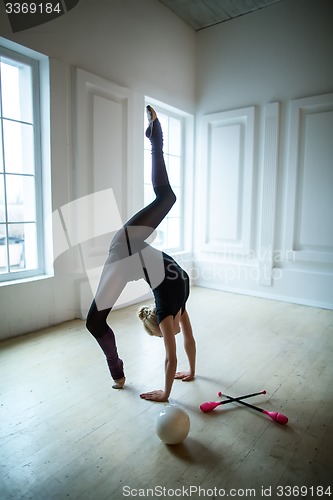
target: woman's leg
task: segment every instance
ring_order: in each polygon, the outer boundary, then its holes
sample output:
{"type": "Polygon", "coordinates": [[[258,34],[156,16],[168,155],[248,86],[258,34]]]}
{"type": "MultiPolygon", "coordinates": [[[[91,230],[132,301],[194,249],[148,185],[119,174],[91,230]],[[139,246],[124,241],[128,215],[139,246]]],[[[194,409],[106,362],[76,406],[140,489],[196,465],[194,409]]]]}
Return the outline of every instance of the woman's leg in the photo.
{"type": "MultiPolygon", "coordinates": [[[[154,201],[131,218],[116,234],[112,243],[121,242],[129,247],[127,256],[135,252],[135,247],[149,237],[169,211],[175,202],[176,198],[170,186],[163,155],[163,137],[160,123],[156,116],[155,112],[151,111],[152,116],[151,124],[146,133],[150,140],[152,148],[152,182],[156,197],[154,201]]],[[[126,284],[126,279],[136,279],[128,275],[128,270],[123,267],[126,255],[124,255],[124,259],[115,263],[110,256],[105,264],[96,295],[88,313],[86,325],[88,329],[96,339],[106,356],[111,375],[114,380],[124,379],[123,363],[118,355],[114,333],[107,323],[107,317],[126,284]]]]}
{"type": "MultiPolygon", "coordinates": [[[[151,144],[152,164],[152,183],[156,198],[152,203],[145,207],[132,217],[124,226],[127,231],[127,238],[130,240],[142,241],[146,240],[162,221],[175,203],[176,197],[170,185],[164,159],[163,148],[163,135],[161,125],[154,111],[152,109],[152,117],[151,126],[146,130],[146,135],[150,140],[151,144]]],[[[124,240],[124,230],[122,228],[112,241],[124,240]]],[[[147,106],[147,114],[151,108],[147,106]]]]}
{"type": "Polygon", "coordinates": [[[86,327],[95,338],[98,343],[105,354],[107,363],[111,376],[115,381],[114,388],[121,388],[125,382],[125,377],[123,367],[123,362],[119,357],[116,344],[115,336],[113,331],[107,323],[107,318],[111,310],[126,284],[123,278],[123,273],[121,267],[121,263],[114,262],[110,262],[111,258],[109,257],[104,266],[98,289],[94,300],[91,305],[87,316],[86,327]]]}
{"type": "Polygon", "coordinates": [[[116,343],[114,332],[107,324],[106,319],[111,309],[101,311],[97,309],[95,299],[90,308],[87,318],[87,322],[86,324],[88,329],[96,339],[96,340],[105,354],[108,367],[112,378],[116,381],[120,381],[120,379],[124,379],[123,384],[125,381],[123,366],[123,361],[119,358],[116,343]]]}

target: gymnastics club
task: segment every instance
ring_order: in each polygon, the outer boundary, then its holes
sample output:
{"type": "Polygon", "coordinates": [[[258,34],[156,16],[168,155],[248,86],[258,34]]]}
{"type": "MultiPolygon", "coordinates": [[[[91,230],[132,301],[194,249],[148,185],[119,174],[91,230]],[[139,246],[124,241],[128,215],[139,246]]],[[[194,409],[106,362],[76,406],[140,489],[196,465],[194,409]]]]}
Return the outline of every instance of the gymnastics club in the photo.
{"type": "Polygon", "coordinates": [[[223,396],[227,398],[232,402],[238,402],[238,403],[263,413],[269,416],[270,418],[283,425],[287,423],[288,422],[288,418],[284,415],[280,413],[268,411],[258,407],[242,401],[237,398],[235,399],[219,391],[218,396],[223,396]]]}
{"type": "MultiPolygon", "coordinates": [[[[239,398],[232,398],[226,401],[216,402],[206,402],[200,405],[200,409],[204,412],[209,412],[213,410],[218,406],[230,403],[234,401],[240,401],[240,400],[248,398],[262,394],[266,394],[266,393],[265,389],[263,391],[238,397],[239,398]]],[[[219,391],[218,396],[223,395],[219,391]]]]}

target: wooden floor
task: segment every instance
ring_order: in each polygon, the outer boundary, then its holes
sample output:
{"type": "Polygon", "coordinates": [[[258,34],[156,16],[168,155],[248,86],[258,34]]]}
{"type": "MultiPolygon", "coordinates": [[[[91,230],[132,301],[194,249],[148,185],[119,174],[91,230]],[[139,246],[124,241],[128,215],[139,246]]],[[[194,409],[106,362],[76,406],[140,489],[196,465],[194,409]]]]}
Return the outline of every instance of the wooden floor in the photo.
{"type": "MultiPolygon", "coordinates": [[[[190,417],[191,431],[183,444],[168,447],[155,434],[155,419],[165,403],[153,403],[139,399],[139,392],[163,387],[163,340],[146,335],[136,317],[137,305],[111,313],[111,323],[117,334],[119,351],[125,362],[128,383],[123,391],[113,390],[102,352],[82,321],[78,320],[0,344],[0,499],[22,499],[44,500],[74,498],[98,500],[140,497],[152,498],[176,496],[195,498],[231,496],[265,498],[262,489],[273,498],[287,497],[288,486],[308,487],[308,498],[330,498],[315,488],[331,486],[333,475],[333,351],[333,312],[319,309],[193,287],[188,306],[197,342],[197,378],[189,384],[176,380],[169,401],[184,408],[190,417]],[[266,409],[285,413],[290,419],[286,426],[280,425],[261,413],[233,404],[218,408],[208,414],[201,413],[199,404],[216,399],[219,389],[234,396],[266,389],[267,394],[249,401],[266,409]]],[[[177,336],[179,370],[187,367],[179,335],[177,336]]]]}

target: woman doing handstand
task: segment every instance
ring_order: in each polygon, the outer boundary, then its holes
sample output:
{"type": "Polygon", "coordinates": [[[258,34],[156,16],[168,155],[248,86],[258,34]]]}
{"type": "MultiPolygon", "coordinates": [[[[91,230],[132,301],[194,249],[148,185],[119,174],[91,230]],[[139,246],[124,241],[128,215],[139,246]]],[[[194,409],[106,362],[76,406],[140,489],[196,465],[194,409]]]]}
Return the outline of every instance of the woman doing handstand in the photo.
{"type": "Polygon", "coordinates": [[[195,373],[196,348],[189,317],[185,307],[189,294],[189,277],[173,258],[149,245],[146,241],[168,213],[176,201],[176,197],[170,186],[163,155],[163,137],[160,123],[152,107],[146,106],[149,125],[145,135],[150,139],[152,150],[152,183],[155,194],[155,200],[136,214],[117,232],[112,240],[108,257],[103,269],[97,292],[88,313],[86,327],[96,339],[105,354],[110,373],[115,382],[113,388],[119,389],[123,387],[125,380],[123,361],[119,358],[114,333],[106,321],[113,306],[128,282],[144,278],[152,289],[155,301],[155,308],[142,307],[138,314],[149,334],[163,337],[166,352],[165,365],[165,383],[164,390],[155,390],[139,395],[145,399],[155,401],[167,401],[175,378],[185,381],[193,380],[195,373]],[[176,373],[177,361],[175,336],[181,329],[184,337],[184,346],[189,362],[189,371],[176,373]]]}

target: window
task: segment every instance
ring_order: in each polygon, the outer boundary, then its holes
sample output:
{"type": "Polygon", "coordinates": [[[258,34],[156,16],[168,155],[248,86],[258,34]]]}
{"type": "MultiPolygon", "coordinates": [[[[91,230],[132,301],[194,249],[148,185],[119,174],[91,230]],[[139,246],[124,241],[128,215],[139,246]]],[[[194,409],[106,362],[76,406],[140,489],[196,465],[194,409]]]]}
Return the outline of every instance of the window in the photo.
{"type": "Polygon", "coordinates": [[[44,264],[43,253],[43,236],[41,159],[39,73],[39,66],[38,61],[0,45],[0,281],[8,281],[37,275],[42,273],[44,264]]]}
{"type": "MultiPolygon", "coordinates": [[[[183,236],[184,234],[183,230],[184,194],[183,190],[184,168],[184,137],[185,121],[184,117],[155,106],[153,106],[157,113],[163,129],[164,147],[164,156],[170,183],[177,198],[176,202],[166,217],[157,228],[157,236],[152,245],[156,248],[175,252],[183,249],[184,245],[183,236]]],[[[155,198],[151,182],[151,148],[149,139],[145,138],[144,153],[144,204],[147,205],[155,198]]],[[[145,125],[148,121],[145,117],[145,125]]]]}

